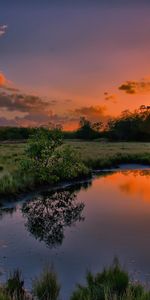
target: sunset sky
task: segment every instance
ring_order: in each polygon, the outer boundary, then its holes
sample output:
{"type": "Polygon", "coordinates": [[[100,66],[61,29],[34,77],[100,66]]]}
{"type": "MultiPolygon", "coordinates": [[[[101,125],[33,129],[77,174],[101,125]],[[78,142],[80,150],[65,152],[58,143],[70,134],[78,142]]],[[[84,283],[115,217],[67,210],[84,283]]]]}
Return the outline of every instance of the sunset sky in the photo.
{"type": "Polygon", "coordinates": [[[73,129],[77,124],[80,116],[84,116],[93,121],[106,120],[111,116],[117,116],[122,110],[138,108],[141,104],[150,105],[150,0],[140,0],[43,0],[0,0],[0,125],[10,125],[33,126],[44,124],[49,122],[60,123],[67,129],[73,129]]]}

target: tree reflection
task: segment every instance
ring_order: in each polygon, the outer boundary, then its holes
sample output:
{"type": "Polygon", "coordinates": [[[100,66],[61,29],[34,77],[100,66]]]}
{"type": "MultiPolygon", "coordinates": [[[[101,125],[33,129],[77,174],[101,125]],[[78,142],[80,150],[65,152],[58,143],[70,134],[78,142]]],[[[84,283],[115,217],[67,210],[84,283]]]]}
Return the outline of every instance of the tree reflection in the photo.
{"type": "Polygon", "coordinates": [[[2,218],[4,217],[6,217],[4,216],[9,214],[11,217],[16,210],[16,207],[9,207],[11,208],[7,207],[9,208],[5,207],[0,207],[0,220],[4,219],[2,218]]]}
{"type": "Polygon", "coordinates": [[[82,215],[82,211],[84,207],[84,203],[76,203],[76,193],[71,190],[59,190],[61,191],[56,191],[52,193],[52,192],[47,195],[42,195],[34,199],[30,202],[24,204],[22,208],[23,215],[27,218],[26,224],[25,225],[30,233],[34,235],[35,238],[45,242],[49,247],[55,247],[62,244],[64,237],[64,230],[66,226],[70,226],[74,223],[78,221],[82,221],[85,219],[82,215]]]}

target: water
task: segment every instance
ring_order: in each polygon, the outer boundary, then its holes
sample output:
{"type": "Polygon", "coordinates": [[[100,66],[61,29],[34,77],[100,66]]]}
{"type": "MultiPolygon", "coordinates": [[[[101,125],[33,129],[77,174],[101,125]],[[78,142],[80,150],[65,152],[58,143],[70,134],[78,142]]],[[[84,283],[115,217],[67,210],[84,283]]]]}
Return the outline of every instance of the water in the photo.
{"type": "Polygon", "coordinates": [[[32,196],[30,201],[21,201],[16,204],[0,209],[0,260],[1,282],[8,276],[9,271],[17,267],[22,270],[25,280],[26,287],[30,289],[32,279],[39,274],[43,266],[49,265],[53,264],[58,274],[62,286],[61,295],[61,299],[66,300],[75,286],[76,282],[84,282],[86,270],[99,271],[105,266],[109,265],[116,255],[135,279],[140,279],[146,282],[150,282],[150,170],[125,170],[120,171],[106,172],[99,176],[97,176],[90,182],[52,192],[44,192],[39,195],[32,196]]]}

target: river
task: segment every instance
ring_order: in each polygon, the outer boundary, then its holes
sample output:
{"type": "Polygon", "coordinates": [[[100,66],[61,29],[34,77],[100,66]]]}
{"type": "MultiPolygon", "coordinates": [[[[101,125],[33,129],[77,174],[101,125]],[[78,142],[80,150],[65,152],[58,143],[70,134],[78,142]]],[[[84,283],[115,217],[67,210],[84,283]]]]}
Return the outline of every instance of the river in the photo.
{"type": "Polygon", "coordinates": [[[58,275],[61,286],[61,300],[67,300],[75,287],[76,283],[83,283],[87,269],[93,272],[101,271],[103,267],[110,264],[116,255],[121,262],[130,273],[131,277],[142,280],[145,282],[150,282],[150,170],[136,167],[127,168],[106,172],[95,175],[93,179],[83,183],[74,184],[69,187],[60,188],[54,191],[45,191],[31,196],[27,198],[0,208],[0,263],[1,281],[3,281],[8,277],[9,271],[18,268],[21,270],[24,277],[26,287],[30,290],[32,281],[41,271],[46,265],[53,265],[58,275]]]}

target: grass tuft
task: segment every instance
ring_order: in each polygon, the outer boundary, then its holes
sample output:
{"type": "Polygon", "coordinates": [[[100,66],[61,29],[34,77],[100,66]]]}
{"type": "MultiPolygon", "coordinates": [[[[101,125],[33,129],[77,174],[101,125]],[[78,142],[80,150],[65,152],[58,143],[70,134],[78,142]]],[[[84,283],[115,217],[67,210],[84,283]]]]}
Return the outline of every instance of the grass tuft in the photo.
{"type": "Polygon", "coordinates": [[[35,279],[33,282],[33,295],[39,300],[58,300],[60,289],[60,285],[58,281],[57,276],[53,268],[46,268],[42,273],[40,277],[35,279]]]}

